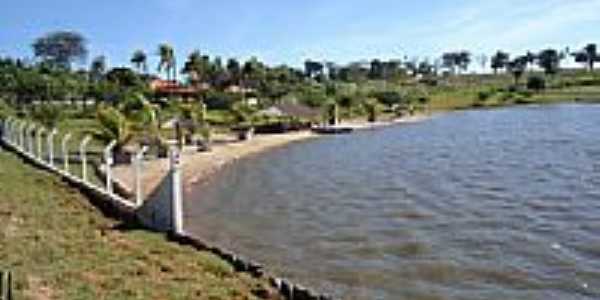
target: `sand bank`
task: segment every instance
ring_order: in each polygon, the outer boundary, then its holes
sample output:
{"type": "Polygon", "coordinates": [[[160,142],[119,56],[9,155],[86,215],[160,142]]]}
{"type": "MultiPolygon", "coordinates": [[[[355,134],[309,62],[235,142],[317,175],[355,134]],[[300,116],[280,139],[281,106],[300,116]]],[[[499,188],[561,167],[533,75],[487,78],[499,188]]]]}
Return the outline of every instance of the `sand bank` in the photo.
{"type": "MultiPolygon", "coordinates": [[[[182,163],[184,188],[187,192],[196,184],[206,181],[212,175],[225,166],[239,159],[266,151],[270,149],[306,139],[320,136],[310,131],[301,131],[282,134],[266,135],[258,135],[248,141],[236,141],[236,136],[223,134],[215,135],[212,151],[208,152],[197,152],[195,147],[186,147],[182,154],[182,163]]],[[[167,159],[145,161],[143,168],[142,189],[147,197],[160,183],[168,172],[169,164],[167,159]]],[[[362,121],[348,121],[338,125],[342,127],[350,127],[356,130],[372,129],[402,123],[414,123],[426,120],[431,117],[424,114],[382,122],[369,123],[362,121]]],[[[135,181],[134,170],[133,166],[117,166],[114,170],[115,178],[133,191],[135,181]]]]}

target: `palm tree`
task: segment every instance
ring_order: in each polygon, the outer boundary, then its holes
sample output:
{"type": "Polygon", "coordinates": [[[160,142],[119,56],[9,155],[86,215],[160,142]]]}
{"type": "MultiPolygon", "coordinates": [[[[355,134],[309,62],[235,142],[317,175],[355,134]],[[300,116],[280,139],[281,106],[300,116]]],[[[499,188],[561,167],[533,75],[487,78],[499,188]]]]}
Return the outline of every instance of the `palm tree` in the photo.
{"type": "Polygon", "coordinates": [[[197,82],[201,80],[206,70],[205,69],[203,58],[199,50],[195,50],[189,55],[187,60],[184,65],[182,72],[184,74],[188,74],[193,82],[197,82]]]}
{"type": "Polygon", "coordinates": [[[91,79],[95,82],[97,82],[103,77],[106,72],[107,67],[106,58],[106,57],[102,55],[93,59],[90,68],[90,75],[91,79]]]}
{"type": "Polygon", "coordinates": [[[363,104],[368,116],[368,122],[376,122],[377,120],[378,115],[380,111],[379,103],[378,103],[377,99],[373,98],[368,98],[363,104]]]}
{"type": "Polygon", "coordinates": [[[492,56],[491,61],[491,67],[494,71],[494,74],[497,74],[499,69],[505,69],[510,59],[510,55],[507,53],[499,50],[492,56]]]}
{"type": "Polygon", "coordinates": [[[131,60],[130,59],[131,62],[138,71],[138,72],[143,73],[147,73],[147,57],[146,53],[142,50],[136,50],[133,54],[131,60]]]}
{"type": "Polygon", "coordinates": [[[240,83],[241,77],[241,68],[240,64],[236,59],[232,58],[230,59],[229,59],[227,63],[226,68],[229,74],[231,82],[237,85],[241,84],[240,83]]]}
{"type": "Polygon", "coordinates": [[[168,44],[164,43],[159,45],[158,52],[160,59],[158,67],[158,71],[161,72],[164,70],[167,76],[167,81],[172,79],[176,80],[176,61],[173,47],[168,44]],[[171,78],[171,72],[173,75],[171,78]]]}
{"type": "Polygon", "coordinates": [[[123,147],[133,138],[130,121],[120,111],[113,107],[107,106],[103,106],[98,109],[96,114],[98,122],[100,126],[97,130],[91,132],[92,136],[96,139],[106,144],[116,140],[116,145],[114,149],[114,154],[115,162],[126,162],[128,159],[123,151],[123,147]]]}
{"type": "Polygon", "coordinates": [[[600,60],[600,55],[598,55],[597,49],[597,45],[595,44],[589,44],[582,50],[571,54],[574,56],[576,62],[581,63],[587,65],[588,69],[593,72],[595,62],[599,62],[600,60]]]}

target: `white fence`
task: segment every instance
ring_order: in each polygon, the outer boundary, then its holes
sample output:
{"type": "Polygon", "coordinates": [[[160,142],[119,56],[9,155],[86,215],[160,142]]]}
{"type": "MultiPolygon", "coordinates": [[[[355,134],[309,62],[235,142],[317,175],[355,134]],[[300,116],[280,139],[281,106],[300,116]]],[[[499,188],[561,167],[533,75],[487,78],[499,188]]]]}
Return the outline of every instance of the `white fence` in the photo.
{"type": "MultiPolygon", "coordinates": [[[[120,207],[124,207],[134,212],[140,209],[145,203],[142,190],[143,161],[147,148],[143,147],[136,153],[133,163],[135,170],[135,196],[133,201],[124,198],[115,192],[112,170],[113,162],[113,151],[117,141],[110,142],[102,151],[103,161],[104,183],[97,184],[90,180],[90,161],[88,157],[88,146],[92,139],[91,136],[86,136],[78,143],[79,151],[71,154],[68,147],[72,141],[73,134],[66,132],[60,135],[56,129],[48,130],[31,122],[9,117],[1,121],[0,138],[5,146],[18,153],[33,163],[63,177],[71,183],[96,193],[113,202],[120,207]],[[57,136],[60,136],[60,155],[56,152],[57,136]],[[81,170],[76,170],[71,162],[78,162],[81,170]],[[62,160],[62,164],[56,164],[62,160]]],[[[170,190],[169,197],[171,209],[171,226],[169,230],[175,233],[183,233],[182,218],[182,194],[179,152],[173,147],[170,151],[170,170],[169,175],[170,190]]]]}

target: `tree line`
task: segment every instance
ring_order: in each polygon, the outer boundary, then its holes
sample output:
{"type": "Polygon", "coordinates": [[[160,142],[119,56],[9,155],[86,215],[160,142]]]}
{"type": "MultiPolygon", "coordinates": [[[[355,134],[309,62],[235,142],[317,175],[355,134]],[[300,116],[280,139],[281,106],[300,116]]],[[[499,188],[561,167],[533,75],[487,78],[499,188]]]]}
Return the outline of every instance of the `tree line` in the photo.
{"type": "Polygon", "coordinates": [[[116,102],[132,91],[150,95],[147,82],[156,77],[149,62],[151,56],[157,57],[156,72],[171,81],[182,82],[190,86],[207,85],[209,89],[203,91],[199,98],[216,101],[206,101],[213,103],[232,103],[240,98],[225,92],[230,87],[234,86],[253,91],[253,96],[268,99],[273,103],[290,94],[300,95],[300,100],[312,106],[316,106],[332,97],[342,97],[336,88],[337,83],[355,83],[371,80],[392,81],[414,77],[436,78],[440,76],[466,73],[475,61],[483,67],[490,67],[496,74],[502,71],[512,74],[517,84],[526,70],[537,67],[549,75],[557,74],[563,60],[570,56],[593,72],[595,63],[600,61],[596,44],[590,44],[577,51],[546,49],[536,52],[530,52],[512,57],[508,52],[498,51],[489,58],[485,55],[474,56],[471,52],[464,50],[447,52],[435,59],[404,58],[388,60],[375,59],[341,65],[327,61],[306,60],[302,69],[284,65],[270,66],[254,57],[242,62],[232,57],[225,60],[218,56],[213,57],[198,50],[191,52],[182,63],[178,62],[174,47],[168,44],[159,44],[155,51],[134,50],[130,57],[131,68],[109,68],[107,58],[101,55],[92,58],[89,67],[81,70],[73,70],[73,64],[84,62],[88,57],[87,39],[78,32],[61,31],[49,33],[35,40],[31,45],[36,60],[32,63],[17,59],[5,58],[0,60],[0,94],[9,95],[20,103],[58,99],[70,101],[84,101],[88,99],[111,103],[116,102]]]}

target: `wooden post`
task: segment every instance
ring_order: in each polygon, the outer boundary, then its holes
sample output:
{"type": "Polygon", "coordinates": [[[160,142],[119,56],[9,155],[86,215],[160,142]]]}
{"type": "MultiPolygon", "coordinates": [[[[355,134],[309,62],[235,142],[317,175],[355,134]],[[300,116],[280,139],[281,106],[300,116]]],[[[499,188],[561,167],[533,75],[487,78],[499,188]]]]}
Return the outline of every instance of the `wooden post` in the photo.
{"type": "Polygon", "coordinates": [[[108,144],[104,150],[105,169],[106,175],[106,184],[107,192],[110,194],[114,193],[113,192],[112,175],[112,170],[111,168],[114,162],[113,157],[113,150],[117,143],[117,141],[113,140],[108,144]]]}
{"type": "Polygon", "coordinates": [[[180,154],[179,151],[175,149],[171,149],[170,156],[171,197],[172,227],[172,231],[176,234],[183,234],[183,223],[182,200],[181,170],[180,154]]]}
{"type": "Polygon", "coordinates": [[[80,157],[82,165],[82,180],[87,183],[87,157],[86,148],[88,144],[91,140],[91,136],[86,136],[82,141],[80,145],[80,157]]]}

